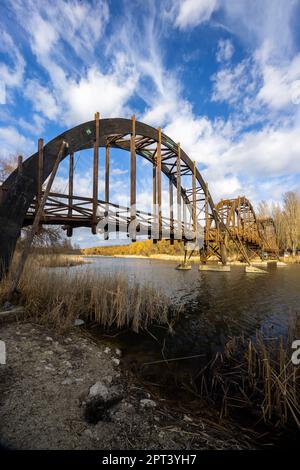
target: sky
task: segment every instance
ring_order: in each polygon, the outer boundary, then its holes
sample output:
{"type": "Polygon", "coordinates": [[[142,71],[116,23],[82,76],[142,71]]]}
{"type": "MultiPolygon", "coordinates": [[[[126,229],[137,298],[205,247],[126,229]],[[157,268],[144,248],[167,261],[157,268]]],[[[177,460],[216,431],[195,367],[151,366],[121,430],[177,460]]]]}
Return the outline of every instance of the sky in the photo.
{"type": "MultiPolygon", "coordinates": [[[[300,172],[300,0],[294,0],[64,0],[0,0],[0,158],[7,158],[20,154],[26,158],[36,151],[38,138],[43,136],[45,143],[64,130],[91,119],[98,110],[102,118],[117,117],[130,118],[133,113],[138,120],[160,128],[184,149],[197,166],[208,183],[214,201],[245,194],[255,204],[262,200],[279,202],[285,190],[299,190],[300,172]]],[[[111,202],[127,205],[129,197],[129,156],[118,150],[112,152],[111,202]]],[[[78,195],[89,195],[91,191],[91,154],[87,151],[77,156],[74,189],[78,195]]],[[[139,208],[146,208],[152,200],[151,170],[138,156],[139,208]]],[[[87,230],[77,229],[74,239],[83,246],[100,244],[87,230]]],[[[66,161],[61,167],[55,183],[58,190],[66,191],[67,167],[66,161]]],[[[99,196],[103,198],[104,182],[104,150],[101,150],[99,196]]],[[[164,181],[163,191],[168,191],[164,181]]]]}

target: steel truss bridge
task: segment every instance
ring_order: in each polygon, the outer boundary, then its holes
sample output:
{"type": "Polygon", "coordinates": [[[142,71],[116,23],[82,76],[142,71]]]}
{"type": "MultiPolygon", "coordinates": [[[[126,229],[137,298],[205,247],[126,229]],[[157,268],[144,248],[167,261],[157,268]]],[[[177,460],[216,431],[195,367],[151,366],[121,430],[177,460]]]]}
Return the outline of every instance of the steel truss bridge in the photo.
{"type": "Polygon", "coordinates": [[[259,220],[249,200],[245,197],[221,201],[215,205],[205,182],[198,169],[181,147],[161,131],[136,120],[134,115],[131,119],[100,119],[99,113],[95,113],[95,119],[68,130],[44,145],[43,139],[39,138],[37,152],[26,160],[19,156],[17,169],[9,176],[0,189],[0,277],[7,271],[22,227],[33,225],[38,213],[38,224],[59,225],[65,229],[68,236],[72,236],[74,227],[89,227],[94,235],[101,224],[105,239],[108,239],[111,232],[125,232],[134,241],[141,235],[150,237],[155,242],[167,237],[172,244],[175,238],[186,244],[189,241],[198,241],[201,262],[206,263],[209,258],[213,256],[226,265],[227,251],[233,247],[246,261],[266,251],[275,257],[278,251],[275,229],[272,219],[259,220]],[[113,203],[110,199],[110,179],[111,173],[110,150],[115,148],[130,152],[130,207],[123,207],[113,203]],[[74,187],[74,161],[76,153],[88,149],[93,149],[93,181],[90,195],[78,196],[74,187]],[[152,212],[147,212],[137,209],[136,204],[139,187],[137,177],[137,165],[141,163],[143,158],[152,166],[152,212]],[[67,157],[69,161],[68,194],[45,191],[45,182],[54,179],[58,165],[67,157]],[[100,147],[105,147],[105,200],[99,200],[99,151],[100,147]],[[162,180],[165,176],[168,181],[168,214],[162,212],[162,193],[162,180]]]}

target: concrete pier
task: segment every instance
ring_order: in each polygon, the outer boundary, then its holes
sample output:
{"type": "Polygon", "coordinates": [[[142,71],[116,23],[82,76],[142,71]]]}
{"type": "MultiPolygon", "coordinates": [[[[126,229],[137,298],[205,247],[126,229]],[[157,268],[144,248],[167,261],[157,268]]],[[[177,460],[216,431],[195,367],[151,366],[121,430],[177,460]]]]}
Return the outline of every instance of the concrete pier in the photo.
{"type": "Polygon", "coordinates": [[[254,266],[245,266],[245,272],[248,273],[264,274],[268,274],[268,271],[254,266]]]}
{"type": "Polygon", "coordinates": [[[198,271],[207,271],[224,272],[230,272],[231,268],[230,265],[212,264],[200,264],[198,269],[200,270],[198,271]]]}
{"type": "Polygon", "coordinates": [[[192,268],[191,264],[186,263],[182,263],[180,264],[175,268],[178,270],[191,270],[192,268]]]}

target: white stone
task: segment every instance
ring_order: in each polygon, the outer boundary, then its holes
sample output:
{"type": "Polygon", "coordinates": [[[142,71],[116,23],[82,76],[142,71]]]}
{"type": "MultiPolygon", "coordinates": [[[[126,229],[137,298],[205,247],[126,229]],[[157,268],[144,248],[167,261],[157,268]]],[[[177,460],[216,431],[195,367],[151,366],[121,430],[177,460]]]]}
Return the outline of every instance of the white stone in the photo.
{"type": "Polygon", "coordinates": [[[107,399],[109,395],[109,391],[108,389],[102,382],[98,381],[90,388],[89,393],[89,397],[92,398],[96,397],[100,397],[104,400],[106,400],[107,399]]]}
{"type": "Polygon", "coordinates": [[[119,365],[120,364],[120,360],[116,358],[113,358],[112,360],[114,364],[119,365]]]}
{"type": "Polygon", "coordinates": [[[53,339],[49,336],[48,336],[44,339],[47,341],[51,341],[52,343],[53,339]]]}
{"type": "Polygon", "coordinates": [[[112,350],[108,347],[107,346],[104,350],[105,355],[106,354],[109,354],[111,351],[112,350]]]}
{"type": "Polygon", "coordinates": [[[118,357],[122,357],[122,351],[118,348],[115,349],[115,353],[118,357]]]}
{"type": "Polygon", "coordinates": [[[85,324],[85,321],[81,319],[77,318],[79,319],[75,319],[74,324],[74,326],[83,326],[81,325],[85,324]]]}
{"type": "Polygon", "coordinates": [[[140,404],[142,408],[154,408],[156,407],[156,403],[152,400],[148,399],[142,399],[141,401],[140,399],[140,404]]]}

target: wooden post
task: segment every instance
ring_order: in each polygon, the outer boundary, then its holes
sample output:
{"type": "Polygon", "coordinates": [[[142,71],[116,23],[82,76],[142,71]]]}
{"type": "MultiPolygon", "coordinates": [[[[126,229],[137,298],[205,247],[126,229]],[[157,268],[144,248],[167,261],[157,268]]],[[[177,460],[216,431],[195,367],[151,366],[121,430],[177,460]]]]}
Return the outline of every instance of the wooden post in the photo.
{"type": "Polygon", "coordinates": [[[39,205],[42,197],[42,193],[43,175],[43,139],[39,137],[38,144],[38,179],[37,198],[37,203],[36,207],[38,208],[39,205]]]}
{"type": "Polygon", "coordinates": [[[157,206],[156,208],[157,202],[157,172],[156,161],[156,157],[153,157],[153,215],[154,227],[153,225],[154,231],[154,235],[153,242],[156,243],[157,241],[156,237],[157,229],[157,206]]]}
{"type": "Polygon", "coordinates": [[[159,240],[163,239],[162,238],[162,190],[161,169],[161,130],[162,129],[158,128],[158,133],[157,154],[157,191],[158,213],[158,224],[159,240]]]}
{"type": "Polygon", "coordinates": [[[110,150],[108,142],[106,144],[106,148],[105,169],[105,216],[106,220],[104,236],[104,237],[106,241],[109,237],[108,225],[109,207],[109,185],[110,175],[109,177],[110,169],[110,150]]]}
{"type": "Polygon", "coordinates": [[[7,301],[10,302],[17,288],[25,265],[30,249],[33,239],[37,232],[39,227],[40,221],[46,201],[48,197],[55,177],[61,160],[64,154],[65,148],[67,144],[63,140],[58,154],[51,174],[49,179],[44,193],[41,200],[32,225],[31,230],[27,236],[25,241],[23,250],[19,259],[15,273],[13,279],[12,284],[7,297],[7,301]]]}
{"type": "Polygon", "coordinates": [[[97,233],[97,220],[98,198],[98,189],[99,155],[99,148],[100,126],[100,116],[98,111],[95,115],[95,138],[94,147],[93,170],[93,201],[92,224],[92,233],[95,234],[97,233]]]}
{"type": "MultiPolygon", "coordinates": [[[[68,205],[69,205],[68,212],[68,217],[71,218],[72,216],[73,195],[73,189],[74,169],[74,152],[70,152],[69,161],[69,184],[68,205]]],[[[70,237],[73,235],[73,229],[70,225],[67,228],[67,236],[70,237]]]]}
{"type": "Polygon", "coordinates": [[[136,220],[136,150],[135,146],[136,128],[136,119],[134,114],[132,117],[132,130],[130,144],[131,161],[130,168],[130,221],[131,225],[130,234],[132,241],[136,241],[136,226],[135,228],[136,220]]]}
{"type": "Polygon", "coordinates": [[[176,167],[177,177],[177,213],[178,233],[178,239],[180,240],[182,236],[182,228],[181,207],[181,154],[180,143],[178,143],[177,146],[177,163],[176,167]]]}
{"type": "Polygon", "coordinates": [[[18,158],[18,174],[21,175],[22,175],[22,169],[23,159],[22,155],[19,155],[18,158]]]}
{"type": "Polygon", "coordinates": [[[197,210],[196,191],[196,164],[194,160],[193,165],[192,185],[192,194],[193,206],[192,210],[193,216],[193,228],[195,239],[197,238],[197,210]]]}
{"type": "Polygon", "coordinates": [[[241,215],[240,217],[241,206],[240,195],[238,198],[238,208],[237,225],[238,236],[240,236],[241,226],[241,215]]]}
{"type": "MultiPolygon", "coordinates": [[[[206,246],[208,245],[209,237],[209,222],[208,203],[208,185],[206,182],[205,187],[205,240],[206,246]]],[[[218,227],[216,227],[216,231],[218,235],[218,227]]],[[[218,240],[217,241],[218,243],[218,240]]]]}
{"type": "Polygon", "coordinates": [[[172,177],[170,177],[169,180],[169,198],[170,216],[170,236],[171,244],[174,244],[174,222],[173,203],[173,186],[172,177]]]}

